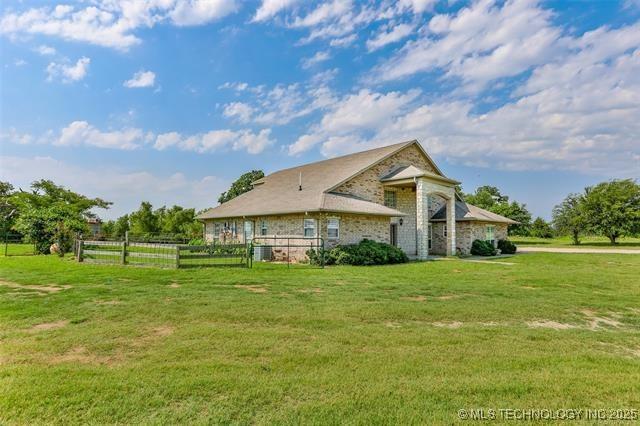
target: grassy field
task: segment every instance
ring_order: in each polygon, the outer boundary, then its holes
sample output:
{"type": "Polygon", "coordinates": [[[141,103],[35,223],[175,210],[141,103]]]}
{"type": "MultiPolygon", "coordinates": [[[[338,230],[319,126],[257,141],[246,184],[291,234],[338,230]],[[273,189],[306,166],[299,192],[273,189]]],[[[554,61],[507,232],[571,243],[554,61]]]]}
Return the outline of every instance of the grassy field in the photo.
{"type": "Polygon", "coordinates": [[[454,259],[384,267],[330,267],[323,270],[258,264],[252,269],[225,268],[172,270],[80,264],[50,256],[0,258],[0,424],[209,423],[304,423],[321,424],[458,423],[458,409],[488,408],[547,409],[579,408],[598,409],[640,409],[640,255],[538,254],[519,255],[484,264],[454,259]]]}
{"type": "Polygon", "coordinates": [[[10,243],[5,246],[5,244],[1,242],[0,247],[0,256],[5,256],[5,249],[6,247],[6,256],[14,256],[33,255],[35,250],[33,244],[19,243],[10,243]]]}
{"type": "Polygon", "coordinates": [[[513,241],[516,245],[527,246],[563,247],[580,248],[580,247],[591,248],[615,248],[636,249],[640,249],[640,238],[628,237],[620,238],[616,245],[612,245],[607,237],[591,236],[581,237],[581,245],[573,245],[571,238],[567,236],[547,239],[532,237],[511,236],[509,239],[513,241]]]}

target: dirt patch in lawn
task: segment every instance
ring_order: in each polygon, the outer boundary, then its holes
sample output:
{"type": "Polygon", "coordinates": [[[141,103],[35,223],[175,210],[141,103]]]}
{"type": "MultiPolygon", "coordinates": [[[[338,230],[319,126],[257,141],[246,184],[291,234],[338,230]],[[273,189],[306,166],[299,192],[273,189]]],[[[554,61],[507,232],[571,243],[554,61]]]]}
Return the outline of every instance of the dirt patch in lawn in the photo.
{"type": "Polygon", "coordinates": [[[111,306],[114,305],[120,305],[122,302],[118,300],[96,300],[95,303],[97,305],[111,306]]]}
{"type": "Polygon", "coordinates": [[[176,283],[177,282],[172,282],[172,283],[168,285],[168,287],[173,288],[179,288],[181,287],[180,284],[176,283]]]}
{"type": "Polygon", "coordinates": [[[572,324],[564,323],[548,320],[541,320],[539,321],[535,321],[527,322],[527,325],[531,328],[546,328],[558,330],[565,330],[578,327],[572,324]]]}
{"type": "Polygon", "coordinates": [[[0,286],[8,287],[13,289],[26,290],[30,292],[35,292],[39,295],[43,296],[49,294],[72,288],[72,286],[68,285],[48,285],[44,286],[38,285],[24,285],[9,281],[0,280],[0,286]]]}
{"type": "Polygon", "coordinates": [[[171,326],[166,325],[162,325],[164,326],[157,327],[152,330],[154,336],[157,337],[165,337],[171,335],[175,330],[175,328],[171,326]]]}
{"type": "Polygon", "coordinates": [[[303,293],[309,293],[318,294],[323,293],[323,290],[320,288],[306,288],[304,289],[299,289],[296,291],[303,293]]]}
{"type": "Polygon", "coordinates": [[[607,316],[599,316],[595,311],[589,310],[583,310],[582,314],[586,316],[587,322],[587,327],[591,330],[596,330],[607,327],[612,327],[617,328],[622,326],[623,324],[618,320],[619,314],[612,313],[607,316]]]}
{"type": "Polygon", "coordinates": [[[455,321],[451,322],[435,322],[431,323],[433,326],[442,328],[457,329],[461,327],[462,327],[463,323],[458,321],[455,321]]]}
{"type": "Polygon", "coordinates": [[[53,356],[48,359],[48,362],[52,364],[69,363],[92,364],[102,364],[107,365],[112,364],[117,361],[117,357],[111,356],[103,356],[92,353],[84,346],[79,346],[71,349],[63,354],[53,356]]]}
{"type": "Polygon", "coordinates": [[[69,320],[62,320],[58,321],[38,324],[31,327],[30,331],[34,332],[52,330],[63,328],[69,324],[69,320]]]}
{"type": "Polygon", "coordinates": [[[255,293],[267,293],[268,289],[262,286],[254,285],[235,285],[234,288],[244,289],[250,292],[255,293]]]}
{"type": "Polygon", "coordinates": [[[427,300],[427,297],[422,295],[417,295],[419,296],[413,296],[401,297],[401,300],[423,302],[427,300]]]}

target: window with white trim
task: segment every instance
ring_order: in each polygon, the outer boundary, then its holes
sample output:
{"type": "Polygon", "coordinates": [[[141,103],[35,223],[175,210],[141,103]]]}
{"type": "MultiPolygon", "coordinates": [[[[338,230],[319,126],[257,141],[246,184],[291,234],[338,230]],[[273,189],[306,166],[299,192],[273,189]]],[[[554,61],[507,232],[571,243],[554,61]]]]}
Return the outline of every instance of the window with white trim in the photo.
{"type": "Polygon", "coordinates": [[[339,219],[337,218],[329,218],[327,221],[327,231],[328,239],[331,240],[338,240],[339,238],[339,219]]]}
{"type": "Polygon", "coordinates": [[[492,225],[487,225],[486,228],[486,241],[492,243],[490,244],[495,245],[495,227],[492,225]]]}
{"type": "Polygon", "coordinates": [[[216,222],[214,223],[213,236],[214,238],[218,238],[220,236],[222,225],[220,222],[216,222]]]}
{"type": "Polygon", "coordinates": [[[268,232],[268,228],[266,219],[261,221],[260,234],[262,236],[266,236],[268,232]]]}
{"type": "Polygon", "coordinates": [[[392,208],[396,208],[397,206],[397,195],[396,191],[386,190],[384,192],[384,205],[387,207],[392,208]]]}
{"type": "Polygon", "coordinates": [[[316,220],[314,219],[304,219],[303,228],[304,226],[304,236],[307,237],[316,237],[316,220]]]}
{"type": "Polygon", "coordinates": [[[231,232],[232,238],[236,238],[237,236],[237,223],[236,221],[232,221],[231,224],[231,232]]]}

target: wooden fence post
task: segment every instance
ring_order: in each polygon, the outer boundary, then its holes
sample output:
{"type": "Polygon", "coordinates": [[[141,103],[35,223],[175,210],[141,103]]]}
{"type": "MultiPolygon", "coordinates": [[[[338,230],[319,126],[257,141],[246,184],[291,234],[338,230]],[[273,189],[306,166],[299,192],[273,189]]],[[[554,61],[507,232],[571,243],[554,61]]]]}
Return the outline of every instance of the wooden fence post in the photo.
{"type": "Polygon", "coordinates": [[[180,249],[179,245],[176,245],[176,256],[175,254],[176,260],[176,268],[179,268],[180,266],[180,249]]]}
{"type": "Polygon", "coordinates": [[[79,240],[78,243],[77,254],[77,258],[78,262],[82,262],[83,260],[83,248],[84,242],[83,240],[79,240]]]}
{"type": "Polygon", "coordinates": [[[121,262],[123,265],[126,264],[127,243],[127,241],[126,240],[122,242],[122,249],[121,258],[121,262]]]}

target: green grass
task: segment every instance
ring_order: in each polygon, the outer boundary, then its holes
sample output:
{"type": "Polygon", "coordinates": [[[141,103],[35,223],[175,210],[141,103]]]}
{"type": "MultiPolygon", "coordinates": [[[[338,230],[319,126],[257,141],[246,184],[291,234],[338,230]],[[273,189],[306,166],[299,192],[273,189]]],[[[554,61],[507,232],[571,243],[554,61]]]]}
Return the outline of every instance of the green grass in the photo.
{"type": "Polygon", "coordinates": [[[586,247],[584,248],[611,248],[640,249],[640,238],[632,237],[624,237],[619,239],[616,245],[612,245],[607,237],[591,236],[581,237],[581,245],[573,245],[571,238],[567,236],[547,239],[532,237],[511,236],[509,239],[513,241],[516,245],[523,246],[567,247],[574,248],[586,247]]]}
{"type": "MultiPolygon", "coordinates": [[[[16,243],[10,243],[6,245],[6,256],[15,256],[34,255],[34,244],[16,243]]],[[[0,242],[0,256],[5,256],[5,244],[0,242]]]]}
{"type": "Polygon", "coordinates": [[[419,424],[456,424],[459,408],[592,409],[640,408],[640,256],[536,253],[500,259],[503,265],[450,260],[381,267],[329,267],[323,270],[256,263],[254,269],[222,268],[173,270],[82,264],[52,256],[0,257],[0,424],[143,423],[147,424],[204,423],[419,424]],[[533,327],[535,321],[541,325],[557,323],[568,329],[533,327]],[[16,284],[48,287],[49,292],[31,287],[16,288],[16,284]]]}

